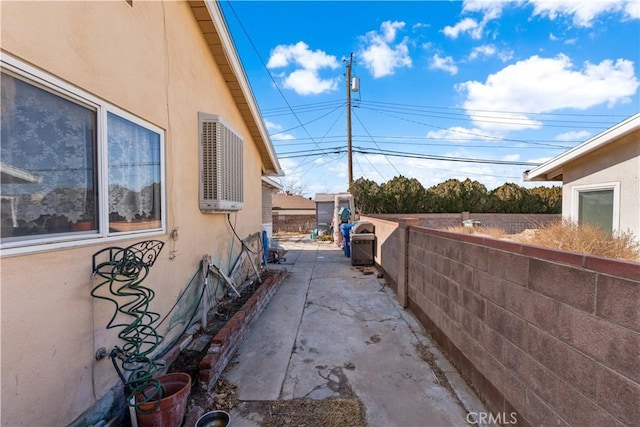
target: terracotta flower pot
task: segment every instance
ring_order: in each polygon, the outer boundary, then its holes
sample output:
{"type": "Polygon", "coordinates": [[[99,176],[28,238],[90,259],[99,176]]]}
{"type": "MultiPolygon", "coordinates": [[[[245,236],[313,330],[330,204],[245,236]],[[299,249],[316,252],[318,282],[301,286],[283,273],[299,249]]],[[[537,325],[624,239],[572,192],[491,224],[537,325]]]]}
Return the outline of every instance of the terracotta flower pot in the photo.
{"type": "MultiPolygon", "coordinates": [[[[152,411],[158,400],[138,404],[137,421],[139,427],[181,427],[185,413],[187,401],[191,388],[191,376],[185,373],[171,373],[156,378],[164,388],[164,394],[158,406],[152,411]],[[140,413],[150,411],[150,413],[140,413]]],[[[153,392],[153,387],[149,387],[149,393],[153,392]]],[[[140,395],[139,401],[143,400],[140,395]]]]}
{"type": "Polygon", "coordinates": [[[72,223],[71,226],[71,230],[74,231],[88,231],[94,229],[94,225],[92,221],[77,221],[79,222],[72,223]]]}

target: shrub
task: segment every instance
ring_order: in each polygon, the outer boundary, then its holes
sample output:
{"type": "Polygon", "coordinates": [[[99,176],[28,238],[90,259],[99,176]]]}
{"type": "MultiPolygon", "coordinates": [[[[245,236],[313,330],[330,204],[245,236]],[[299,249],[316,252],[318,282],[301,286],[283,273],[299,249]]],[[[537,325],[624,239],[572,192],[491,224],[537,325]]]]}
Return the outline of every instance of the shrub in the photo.
{"type": "Polygon", "coordinates": [[[631,231],[617,233],[613,235],[599,227],[587,224],[578,224],[565,220],[548,224],[532,232],[517,236],[513,236],[516,240],[539,246],[548,247],[568,251],[588,254],[610,258],[621,259],[640,262],[640,242],[631,231]]]}

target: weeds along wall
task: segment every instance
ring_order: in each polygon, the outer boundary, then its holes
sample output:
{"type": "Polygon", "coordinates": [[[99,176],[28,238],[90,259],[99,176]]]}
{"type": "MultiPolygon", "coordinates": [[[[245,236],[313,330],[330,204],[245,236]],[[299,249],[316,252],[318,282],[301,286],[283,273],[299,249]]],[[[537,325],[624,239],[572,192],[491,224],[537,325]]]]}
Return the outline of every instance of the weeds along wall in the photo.
{"type": "Polygon", "coordinates": [[[640,417],[640,264],[519,244],[511,242],[417,227],[418,219],[406,219],[396,224],[367,217],[376,227],[377,246],[376,261],[396,286],[399,299],[420,321],[467,380],[479,393],[493,413],[516,414],[517,419],[532,425],[554,424],[583,425],[634,425],[640,417]]]}

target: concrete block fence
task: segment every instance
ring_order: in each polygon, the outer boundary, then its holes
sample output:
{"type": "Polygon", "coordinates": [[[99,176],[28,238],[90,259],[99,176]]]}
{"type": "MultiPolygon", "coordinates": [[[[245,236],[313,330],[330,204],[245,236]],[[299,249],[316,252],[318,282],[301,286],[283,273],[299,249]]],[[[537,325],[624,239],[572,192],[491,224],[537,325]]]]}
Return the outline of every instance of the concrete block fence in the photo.
{"type": "MultiPolygon", "coordinates": [[[[475,220],[480,221],[480,225],[490,228],[498,228],[503,230],[508,234],[516,234],[528,229],[538,228],[548,223],[560,220],[563,217],[559,214],[521,214],[513,213],[509,214],[495,213],[477,213],[461,212],[463,213],[411,214],[405,216],[419,221],[415,224],[423,227],[439,229],[445,229],[463,225],[463,221],[468,220],[475,220]]],[[[373,215],[375,218],[393,221],[399,218],[397,215],[387,214],[373,215]]]]}
{"type": "Polygon", "coordinates": [[[519,425],[622,426],[640,424],[640,263],[629,262],[549,249],[512,242],[419,227],[417,219],[404,219],[398,222],[367,217],[376,227],[377,244],[376,261],[397,291],[399,301],[418,318],[466,379],[478,392],[493,413],[509,421],[513,414],[519,425]]]}
{"type": "Polygon", "coordinates": [[[202,388],[210,391],[213,387],[256,320],[266,307],[284,279],[286,272],[275,272],[274,275],[269,276],[246,302],[240,310],[236,312],[220,331],[213,337],[207,355],[199,362],[199,382],[202,388]]]}

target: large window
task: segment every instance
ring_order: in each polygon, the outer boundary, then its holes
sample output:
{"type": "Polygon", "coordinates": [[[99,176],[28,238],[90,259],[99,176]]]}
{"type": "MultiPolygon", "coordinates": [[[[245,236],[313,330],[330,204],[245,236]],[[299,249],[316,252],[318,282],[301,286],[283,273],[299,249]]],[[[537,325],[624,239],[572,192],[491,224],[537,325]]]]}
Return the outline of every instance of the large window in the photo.
{"type": "Polygon", "coordinates": [[[619,183],[604,184],[589,186],[578,186],[573,188],[573,215],[580,224],[590,224],[611,232],[618,230],[618,223],[619,183]]]}
{"type": "Polygon", "coordinates": [[[135,232],[163,230],[163,150],[164,138],[161,130],[106,103],[68,87],[58,87],[51,78],[28,77],[14,66],[3,68],[1,78],[1,143],[0,150],[1,240],[3,248],[104,237],[135,232]]]}

